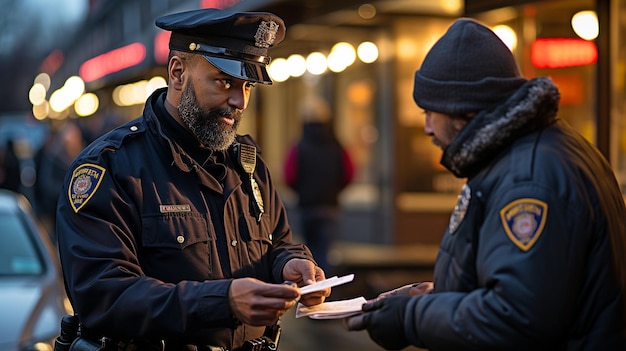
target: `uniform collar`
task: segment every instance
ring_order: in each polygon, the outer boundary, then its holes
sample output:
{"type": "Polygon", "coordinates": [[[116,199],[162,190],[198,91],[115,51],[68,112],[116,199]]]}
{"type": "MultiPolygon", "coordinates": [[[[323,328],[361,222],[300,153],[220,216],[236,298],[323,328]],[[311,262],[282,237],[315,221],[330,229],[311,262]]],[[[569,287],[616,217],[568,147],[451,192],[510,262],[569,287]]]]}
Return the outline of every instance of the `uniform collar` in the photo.
{"type": "Polygon", "coordinates": [[[441,163],[456,176],[460,178],[470,177],[478,172],[518,138],[545,127],[555,121],[560,97],[558,89],[554,83],[547,78],[535,78],[525,83],[505,102],[476,114],[444,151],[441,163]]]}

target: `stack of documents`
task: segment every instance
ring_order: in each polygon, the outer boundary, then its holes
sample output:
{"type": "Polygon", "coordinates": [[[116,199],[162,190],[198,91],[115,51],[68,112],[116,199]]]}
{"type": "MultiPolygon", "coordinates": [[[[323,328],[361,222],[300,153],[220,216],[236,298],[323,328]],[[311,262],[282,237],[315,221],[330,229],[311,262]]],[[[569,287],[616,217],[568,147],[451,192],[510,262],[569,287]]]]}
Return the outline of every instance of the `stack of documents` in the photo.
{"type": "MultiPolygon", "coordinates": [[[[328,302],[313,306],[308,307],[299,302],[296,311],[296,318],[307,316],[313,319],[334,319],[343,318],[354,315],[360,314],[362,305],[368,301],[363,297],[358,297],[352,299],[328,302]]],[[[306,294],[327,288],[336,286],[350,282],[354,279],[354,274],[350,274],[342,277],[335,276],[319,282],[299,288],[302,294],[306,294]]]]}
{"type": "Polygon", "coordinates": [[[308,307],[298,302],[296,313],[296,318],[307,316],[312,319],[334,319],[343,318],[359,314],[361,311],[362,305],[368,301],[363,297],[358,297],[352,299],[328,302],[313,306],[308,307]]]}

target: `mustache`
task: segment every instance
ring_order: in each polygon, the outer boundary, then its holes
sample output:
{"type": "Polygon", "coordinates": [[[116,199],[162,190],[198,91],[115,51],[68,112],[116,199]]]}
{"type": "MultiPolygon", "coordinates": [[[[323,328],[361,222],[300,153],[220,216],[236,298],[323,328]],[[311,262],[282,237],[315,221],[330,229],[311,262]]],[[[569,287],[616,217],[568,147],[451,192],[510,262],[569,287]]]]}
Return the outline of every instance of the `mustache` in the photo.
{"type": "Polygon", "coordinates": [[[220,118],[221,117],[225,117],[230,118],[236,121],[238,121],[241,119],[242,111],[237,109],[231,108],[218,108],[216,109],[212,109],[208,112],[207,117],[214,119],[220,118]]]}
{"type": "Polygon", "coordinates": [[[433,136],[431,138],[431,143],[440,148],[443,148],[443,144],[437,137],[433,136]]]}

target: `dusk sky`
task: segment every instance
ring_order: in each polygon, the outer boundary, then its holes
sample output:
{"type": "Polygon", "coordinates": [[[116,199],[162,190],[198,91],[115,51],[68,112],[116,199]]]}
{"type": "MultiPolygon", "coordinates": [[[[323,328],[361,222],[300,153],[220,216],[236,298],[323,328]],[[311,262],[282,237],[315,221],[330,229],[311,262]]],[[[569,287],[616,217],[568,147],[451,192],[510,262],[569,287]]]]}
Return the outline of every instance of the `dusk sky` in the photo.
{"type": "Polygon", "coordinates": [[[59,44],[69,37],[87,13],[88,0],[0,0],[3,9],[0,13],[0,75],[3,83],[0,88],[0,115],[9,112],[18,112],[29,107],[27,94],[35,76],[39,71],[40,60],[59,44]]]}

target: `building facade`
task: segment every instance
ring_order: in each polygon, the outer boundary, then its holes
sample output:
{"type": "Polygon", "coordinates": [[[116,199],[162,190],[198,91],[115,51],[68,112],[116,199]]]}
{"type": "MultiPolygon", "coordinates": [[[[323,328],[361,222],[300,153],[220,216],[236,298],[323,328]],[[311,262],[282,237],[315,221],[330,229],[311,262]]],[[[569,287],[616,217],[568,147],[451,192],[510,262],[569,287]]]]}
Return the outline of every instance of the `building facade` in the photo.
{"type": "MultiPolygon", "coordinates": [[[[281,168],[288,146],[299,137],[301,122],[297,116],[298,102],[308,95],[324,97],[332,106],[334,126],[339,138],[348,148],[356,163],[357,179],[341,197],[345,217],[341,240],[380,244],[439,243],[463,180],[455,178],[438,163],[442,153],[423,132],[424,116],[412,101],[413,76],[428,50],[458,16],[471,16],[494,28],[500,25],[525,77],[550,76],[558,85],[562,95],[560,115],[600,148],[612,163],[622,187],[626,193],[626,40],[626,0],[562,0],[540,1],[468,0],[390,0],[365,2],[353,0],[187,0],[135,0],[131,1],[91,0],[91,13],[78,37],[63,49],[65,62],[52,76],[52,86],[60,87],[69,76],[78,75],[85,79],[85,90],[97,94],[100,108],[93,114],[80,120],[87,126],[113,125],[138,116],[143,107],[141,98],[134,103],[120,104],[118,96],[120,88],[165,75],[167,36],[154,25],[155,18],[166,13],[203,7],[216,7],[237,11],[271,11],[282,17],[288,27],[285,41],[270,51],[274,61],[308,58],[313,52],[329,57],[336,43],[347,43],[356,49],[363,43],[374,44],[378,54],[373,61],[356,58],[349,65],[314,73],[307,71],[290,72],[287,65],[274,72],[283,76],[271,86],[256,86],[240,131],[254,136],[263,149],[263,156],[273,169],[274,179],[282,185],[281,168]],[[596,37],[584,39],[573,30],[572,17],[582,11],[593,11],[599,31],[596,37]]],[[[297,217],[294,197],[285,186],[282,193],[291,212],[297,217]]],[[[66,117],[74,119],[75,115],[69,108],[66,117]]],[[[582,27],[594,29],[593,22],[582,27]]]]}

